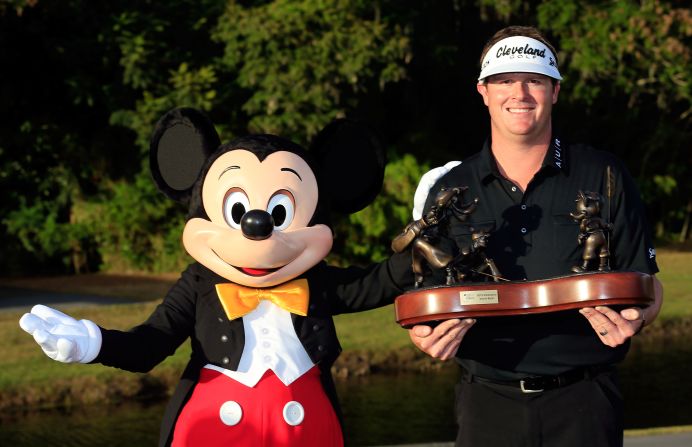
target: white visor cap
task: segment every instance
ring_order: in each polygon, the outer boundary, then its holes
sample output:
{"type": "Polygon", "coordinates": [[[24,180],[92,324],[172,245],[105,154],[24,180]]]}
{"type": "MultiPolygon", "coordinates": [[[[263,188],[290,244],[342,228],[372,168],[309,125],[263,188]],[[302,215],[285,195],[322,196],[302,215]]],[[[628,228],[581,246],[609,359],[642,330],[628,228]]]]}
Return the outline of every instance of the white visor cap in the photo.
{"type": "Polygon", "coordinates": [[[557,61],[551,50],[543,43],[535,39],[523,36],[513,36],[501,40],[492,46],[485,55],[478,80],[481,81],[490,76],[502,73],[520,72],[541,74],[558,80],[562,79],[557,66],[557,61]]]}

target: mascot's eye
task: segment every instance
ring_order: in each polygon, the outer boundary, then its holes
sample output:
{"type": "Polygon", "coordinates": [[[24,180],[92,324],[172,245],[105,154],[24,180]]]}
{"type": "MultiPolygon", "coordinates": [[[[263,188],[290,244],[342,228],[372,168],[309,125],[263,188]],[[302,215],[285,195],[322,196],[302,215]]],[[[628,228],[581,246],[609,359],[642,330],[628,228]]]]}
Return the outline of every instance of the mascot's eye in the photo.
{"type": "Polygon", "coordinates": [[[274,229],[280,231],[286,229],[291,223],[293,219],[295,206],[293,197],[289,191],[281,190],[274,194],[269,201],[267,208],[267,212],[270,213],[274,221],[274,229]]]}
{"type": "Polygon", "coordinates": [[[242,217],[249,208],[249,201],[245,193],[240,188],[233,188],[228,191],[224,200],[223,209],[224,218],[231,227],[235,229],[240,229],[240,224],[242,217]]]}

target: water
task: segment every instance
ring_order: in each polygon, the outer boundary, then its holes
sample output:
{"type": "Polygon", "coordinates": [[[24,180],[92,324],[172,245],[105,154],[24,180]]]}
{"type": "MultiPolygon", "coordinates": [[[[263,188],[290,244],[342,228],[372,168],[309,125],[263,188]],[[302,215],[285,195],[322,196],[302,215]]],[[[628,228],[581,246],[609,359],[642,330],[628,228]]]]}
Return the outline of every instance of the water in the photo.
{"type": "MultiPolygon", "coordinates": [[[[456,431],[453,412],[453,389],[458,376],[457,368],[451,366],[441,371],[422,374],[375,375],[336,383],[343,407],[348,445],[359,446],[449,441],[454,439],[456,431]]],[[[157,445],[159,423],[165,403],[148,404],[129,403],[117,406],[96,406],[70,411],[52,411],[0,418],[0,446],[54,446],[127,447],[157,445]]],[[[692,424],[692,350],[683,339],[676,343],[645,347],[635,346],[620,370],[623,391],[626,402],[626,428],[635,428],[692,424]]]]}

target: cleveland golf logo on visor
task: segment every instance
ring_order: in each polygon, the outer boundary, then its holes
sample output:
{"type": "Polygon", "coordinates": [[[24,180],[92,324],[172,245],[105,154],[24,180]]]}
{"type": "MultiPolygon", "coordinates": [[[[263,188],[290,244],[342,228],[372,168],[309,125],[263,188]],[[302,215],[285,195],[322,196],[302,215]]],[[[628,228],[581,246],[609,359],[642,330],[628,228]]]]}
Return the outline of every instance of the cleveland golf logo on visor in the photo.
{"type": "Polygon", "coordinates": [[[484,58],[478,80],[482,81],[489,76],[502,73],[516,72],[535,73],[542,74],[558,80],[562,79],[558,70],[555,56],[545,44],[535,39],[523,36],[513,36],[501,40],[491,47],[484,58]]]}

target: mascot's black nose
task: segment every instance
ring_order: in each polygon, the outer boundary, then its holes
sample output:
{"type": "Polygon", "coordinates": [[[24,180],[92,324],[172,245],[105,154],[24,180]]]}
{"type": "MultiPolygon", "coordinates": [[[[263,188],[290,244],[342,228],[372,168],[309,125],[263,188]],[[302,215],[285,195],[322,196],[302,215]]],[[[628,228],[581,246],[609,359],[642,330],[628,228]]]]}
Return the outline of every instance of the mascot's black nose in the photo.
{"type": "Polygon", "coordinates": [[[273,232],[274,224],[272,216],[264,210],[255,209],[245,213],[241,219],[241,229],[245,237],[252,240],[261,240],[269,238],[273,232]]]}

